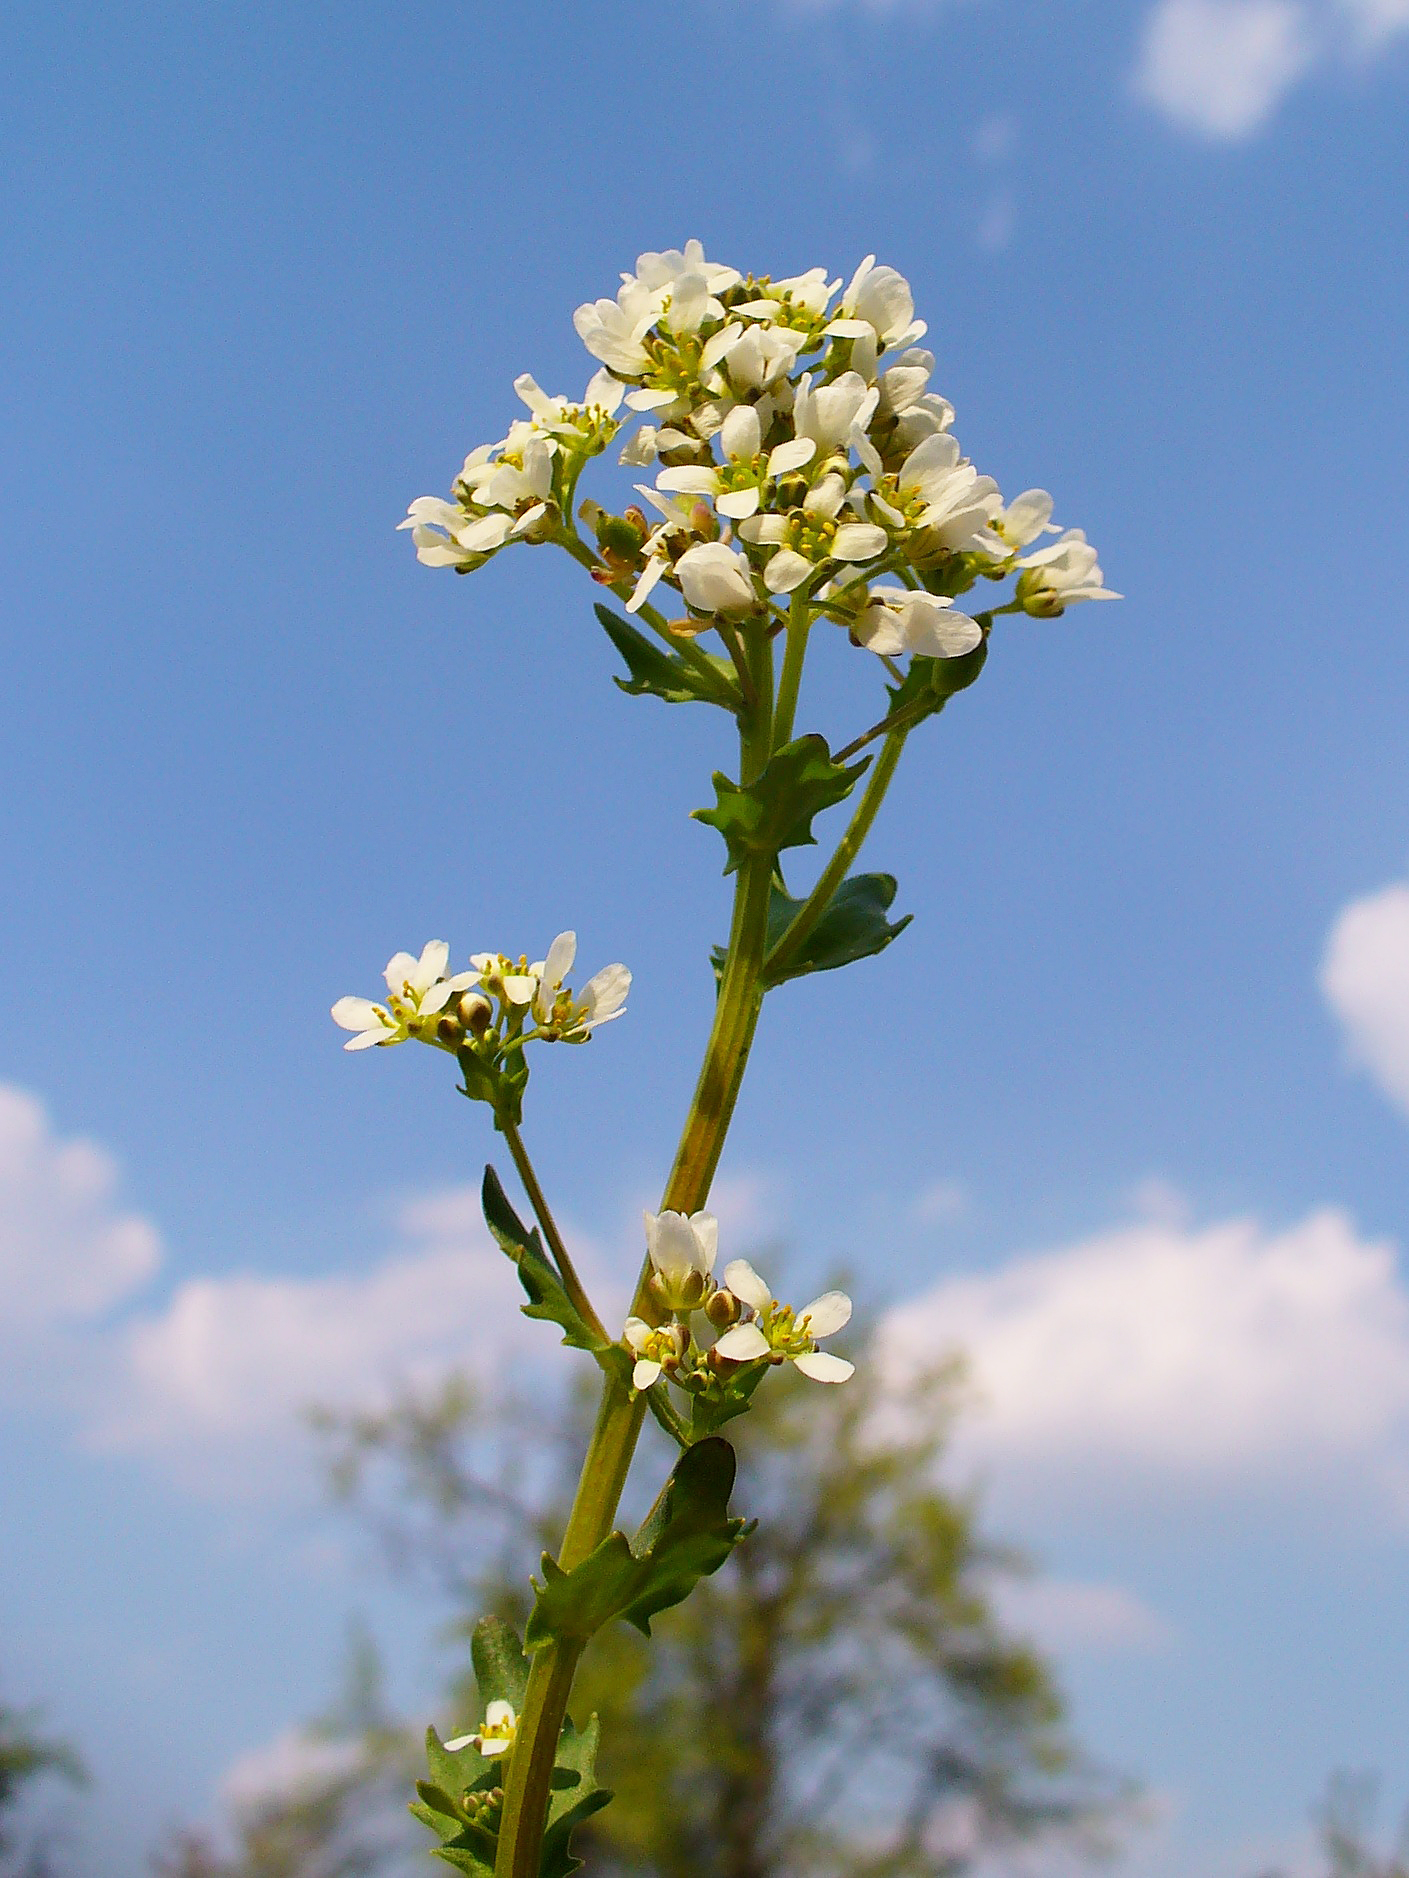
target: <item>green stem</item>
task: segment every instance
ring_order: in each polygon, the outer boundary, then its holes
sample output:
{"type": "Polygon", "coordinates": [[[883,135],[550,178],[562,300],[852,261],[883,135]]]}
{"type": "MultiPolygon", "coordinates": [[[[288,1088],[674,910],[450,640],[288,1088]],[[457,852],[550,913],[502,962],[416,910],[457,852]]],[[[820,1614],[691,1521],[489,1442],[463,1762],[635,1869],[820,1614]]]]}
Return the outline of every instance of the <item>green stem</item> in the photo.
{"type": "Polygon", "coordinates": [[[793,593],[790,605],[784,658],[774,715],[774,745],[779,747],[788,741],[792,734],[811,620],[809,603],[803,591],[793,593]]]}
{"type": "Polygon", "coordinates": [[[612,1341],[595,1310],[577,1273],[546,1200],[518,1128],[511,1122],[500,1120],[499,1126],[507,1141],[517,1170],[533,1211],[542,1228],[570,1301],[590,1330],[605,1343],[612,1341]]]}
{"type": "Polygon", "coordinates": [[[765,974],[770,981],[794,958],[829,904],[871,828],[899,762],[907,732],[899,729],[889,735],[851,820],[833,856],[808,897],[775,948],[765,959],[765,974]]]}
{"type": "MultiPolygon", "coordinates": [[[[690,1213],[704,1206],[731,1120],[759,1016],[772,865],[767,856],[747,860],[737,876],[729,948],[701,1071],[661,1207],[690,1213]]],[[[551,1777],[581,1645],[557,1640],[534,1654],[523,1710],[509,1762],[495,1870],[497,1878],[538,1878],[551,1777]]],[[[620,1376],[608,1375],[558,1560],[566,1572],[582,1562],[610,1532],[648,1404],[620,1376]]],[[[744,781],[754,780],[767,762],[770,745],[773,689],[772,653],[765,629],[745,627],[746,653],[761,703],[741,736],[741,773],[744,781]]],[[[661,1314],[649,1290],[647,1261],[632,1306],[634,1313],[656,1322],[661,1314]]]]}

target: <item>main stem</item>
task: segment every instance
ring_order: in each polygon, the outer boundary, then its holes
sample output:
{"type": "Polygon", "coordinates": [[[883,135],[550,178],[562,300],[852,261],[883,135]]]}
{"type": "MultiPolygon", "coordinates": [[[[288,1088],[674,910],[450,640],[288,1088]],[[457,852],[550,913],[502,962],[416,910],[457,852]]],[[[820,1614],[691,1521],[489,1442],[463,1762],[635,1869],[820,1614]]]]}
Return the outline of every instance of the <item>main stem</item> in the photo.
{"type": "MultiPolygon", "coordinates": [[[[662,1208],[690,1213],[704,1206],[728,1131],[760,1013],[772,863],[763,856],[747,859],[737,875],[728,951],[702,1067],[662,1201],[662,1208]]],[[[557,1641],[535,1652],[508,1766],[495,1870],[496,1878],[538,1878],[552,1772],[581,1646],[557,1641]]],[[[645,1415],[644,1399],[614,1374],[607,1377],[558,1561],[568,1572],[589,1555],[610,1531],[645,1415]]],[[[741,735],[741,779],[754,781],[768,760],[772,735],[773,672],[771,646],[763,627],[746,628],[746,651],[758,701],[741,735]]],[[[660,1315],[648,1287],[648,1263],[638,1284],[632,1312],[652,1320],[660,1315]]]]}

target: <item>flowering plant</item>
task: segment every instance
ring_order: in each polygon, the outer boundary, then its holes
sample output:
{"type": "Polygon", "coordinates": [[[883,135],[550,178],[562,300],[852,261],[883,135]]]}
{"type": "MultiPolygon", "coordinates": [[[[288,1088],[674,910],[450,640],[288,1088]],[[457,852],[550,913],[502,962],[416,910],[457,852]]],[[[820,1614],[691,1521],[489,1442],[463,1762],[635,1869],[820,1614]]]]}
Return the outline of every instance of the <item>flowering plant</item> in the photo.
{"type": "Polygon", "coordinates": [[[737,720],[739,775],[714,775],[715,803],[695,814],[722,835],[735,892],[729,941],[712,955],[719,990],[703,1063],[659,1212],[645,1214],[645,1257],[630,1316],[614,1335],[585,1293],[520,1133],[533,1043],[581,1043],[625,1010],[631,973],[611,964],[574,990],[575,933],[560,933],[541,960],[482,951],[453,973],[445,941],[390,959],[384,1001],[345,996],[332,1009],[352,1051],[418,1040],[455,1056],[466,1096],[489,1105],[538,1224],[526,1227],[491,1167],[482,1192],[488,1228],[520,1274],[528,1315],[549,1320],[602,1368],[601,1405],[558,1556],[545,1555],[525,1636],[484,1618],[473,1641],[483,1718],[448,1742],[429,1732],[430,1775],[413,1810],[440,1838],[439,1855],[476,1878],[557,1878],[575,1868],[571,1831],[611,1798],[595,1782],[596,1721],[579,1732],[566,1715],[576,1667],[594,1633],[620,1617],[642,1629],[722,1565],[750,1528],[729,1511],[735,1455],[720,1430],[743,1413],[770,1370],[789,1363],[817,1384],[844,1384],[853,1365],[818,1345],[848,1323],[850,1299],[834,1290],[795,1311],[741,1258],[715,1276],[719,1227],[706,1208],[766,992],[791,978],[844,967],[887,948],[909,921],[889,919],[896,880],[852,871],[911,733],[979,677],[1000,615],[1055,618],[1074,602],[1114,598],[1081,530],[1057,531],[1049,494],[1031,488],[1010,501],[962,455],[905,278],[868,256],[843,290],[820,269],[778,280],[710,262],[695,243],[642,256],[615,295],[578,308],[575,328],[600,365],[579,402],[548,395],[526,374],[514,385],[527,410],[500,442],[471,450],[447,498],[420,496],[404,520],[422,563],[469,573],[517,542],[562,547],[620,607],[595,610],[624,665],[624,691],[716,706],[737,720]],[[795,725],[809,643],[832,626],[891,681],[879,716],[839,748],[795,725]],[[652,1413],[681,1451],[645,1523],[631,1538],[613,1526],[645,1413],[652,1413]],[[813,821],[860,791],[850,817],[810,892],[793,898],[782,873],[785,851],[814,843],[813,821]],[[654,475],[619,513],[577,493],[586,465],[620,440],[619,462],[654,475]],[[988,605],[955,604],[983,583],[1012,585],[988,605]]]}

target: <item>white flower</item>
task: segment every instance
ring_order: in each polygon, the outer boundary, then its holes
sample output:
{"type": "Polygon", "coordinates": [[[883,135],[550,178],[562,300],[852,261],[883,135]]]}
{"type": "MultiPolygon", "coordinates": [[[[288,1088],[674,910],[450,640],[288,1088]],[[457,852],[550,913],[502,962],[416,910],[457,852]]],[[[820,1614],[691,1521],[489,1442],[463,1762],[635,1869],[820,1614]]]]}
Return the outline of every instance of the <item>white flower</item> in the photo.
{"type": "Polygon", "coordinates": [[[627,276],[614,301],[604,298],[578,307],[574,314],[574,325],[587,350],[611,370],[629,378],[643,374],[651,365],[650,355],[641,342],[659,318],[667,294],[627,276]]]}
{"type": "Polygon", "coordinates": [[[1085,600],[1118,599],[1121,595],[1105,588],[1095,549],[1087,543],[1084,531],[1073,528],[1063,533],[1057,542],[1022,558],[1018,564],[1025,571],[1019,579],[1018,596],[1028,611],[1050,616],[1058,615],[1067,604],[1085,600]]]}
{"type": "Polygon", "coordinates": [[[659,448],[660,429],[655,425],[644,424],[639,427],[620,452],[618,460],[620,464],[632,467],[644,467],[655,461],[659,448]]]}
{"type": "Polygon", "coordinates": [[[815,267],[799,275],[765,282],[760,286],[760,297],[732,308],[733,312],[765,321],[775,319],[783,306],[791,306],[815,319],[821,316],[832,296],[840,286],[840,280],[828,281],[826,269],[815,267]]]}
{"type": "Polygon", "coordinates": [[[687,604],[699,612],[709,614],[740,614],[755,611],[759,605],[748,564],[744,557],[722,542],[702,542],[686,551],[675,564],[674,570],[687,604]]]}
{"type": "Polygon", "coordinates": [[[712,1273],[717,1253],[718,1225],[716,1218],[705,1210],[686,1215],[670,1209],[657,1214],[643,1212],[649,1260],[653,1268],[653,1287],[671,1309],[688,1310],[700,1304],[712,1288],[712,1273]]]}
{"type": "Polygon", "coordinates": [[[643,253],[637,257],[635,276],[622,275],[623,283],[637,282],[651,290],[672,288],[680,277],[687,274],[700,276],[710,294],[723,293],[741,279],[739,271],[726,265],[707,262],[699,239],[690,238],[683,249],[643,253]]]}
{"type": "Polygon", "coordinates": [[[849,563],[870,560],[885,549],[889,540],[885,528],[871,522],[849,520],[830,530],[825,525],[836,521],[846,498],[846,485],[841,475],[833,471],[820,478],[807,493],[801,508],[803,534],[790,529],[789,517],[773,513],[746,518],[739,526],[739,535],[753,545],[781,544],[764,569],[764,584],[774,595],[790,594],[829,559],[849,563]],[[798,546],[786,545],[791,541],[804,541],[812,551],[813,559],[798,546]]]}
{"type": "Polygon", "coordinates": [[[672,543],[681,535],[694,540],[699,538],[696,513],[697,499],[688,495],[665,495],[646,485],[636,484],[635,488],[641,496],[661,513],[663,519],[644,542],[645,561],[626,609],[629,613],[638,611],[658,582],[670,568],[672,543]]]}
{"type": "Polygon", "coordinates": [[[908,347],[928,330],[924,322],[914,320],[913,298],[908,281],[890,266],[875,266],[875,256],[868,256],[857,270],[843,296],[836,316],[824,330],[829,335],[863,340],[872,333],[883,347],[908,347]]]}
{"type": "Polygon", "coordinates": [[[992,527],[1010,549],[1022,549],[1044,533],[1059,533],[1058,528],[1050,520],[1054,504],[1052,496],[1043,489],[1029,489],[1016,497],[993,518],[992,527]]]}
{"type": "Polygon", "coordinates": [[[953,552],[971,551],[993,553],[996,543],[989,524],[1003,504],[994,479],[979,476],[972,464],[963,460],[957,440],[950,433],[936,433],[926,438],[910,452],[895,479],[886,479],[886,490],[877,489],[871,499],[876,510],[895,525],[904,524],[933,532],[941,546],[953,552]]]}
{"type": "Polygon", "coordinates": [[[681,1325],[673,1324],[656,1327],[633,1315],[627,1319],[624,1328],[624,1340],[635,1359],[632,1381],[633,1387],[639,1391],[651,1387],[666,1367],[673,1367],[684,1354],[689,1338],[681,1325]]]}
{"type": "Polygon", "coordinates": [[[453,995],[475,984],[477,974],[473,971],[445,977],[450,947],[444,940],[429,941],[418,959],[403,951],[395,954],[384,969],[389,995],[386,1005],[351,996],[338,999],[330,1013],[340,1027],[355,1033],[343,1047],[347,1050],[358,1050],[379,1044],[397,1043],[408,1038],[413,1025],[442,1011],[453,995]]]}
{"type": "Polygon", "coordinates": [[[728,386],[741,393],[760,392],[774,386],[792,370],[807,335],[785,327],[755,326],[726,328],[722,332],[732,333],[729,343],[721,349],[717,343],[723,336],[718,334],[707,344],[701,363],[703,372],[722,362],[722,374],[710,379],[711,388],[722,394],[728,386]]]}
{"type": "Polygon", "coordinates": [[[632,980],[630,971],[618,962],[597,973],[577,994],[565,987],[566,976],[575,961],[577,941],[575,932],[567,931],[556,936],[545,959],[528,968],[534,987],[531,996],[533,1016],[540,1027],[575,1037],[586,1034],[623,1013],[632,980]]]}
{"type": "Polygon", "coordinates": [[[854,1372],[854,1364],[817,1349],[817,1341],[842,1329],[851,1318],[852,1302],[843,1291],[823,1293],[799,1313],[777,1303],[769,1286],[746,1260],[733,1260],[724,1270],[726,1290],[755,1313],[754,1322],[740,1323],[724,1333],[713,1347],[719,1356],[731,1361],[748,1362],[764,1358],[792,1361],[805,1376],[820,1382],[845,1382],[854,1372]]]}
{"type": "Polygon", "coordinates": [[[878,389],[868,385],[859,373],[848,370],[830,384],[820,385],[814,392],[811,373],[804,375],[797,388],[793,412],[794,427],[798,437],[811,437],[821,458],[851,442],[854,432],[863,432],[875,410],[880,395],[878,389]]]}
{"type": "Polygon", "coordinates": [[[758,410],[751,404],[738,404],[728,412],[717,435],[726,461],[722,467],[688,466],[666,469],[657,478],[657,488],[664,491],[710,496],[719,513],[733,519],[744,519],[758,511],[763,486],[768,481],[805,465],[815,453],[816,445],[810,438],[796,437],[778,444],[764,460],[761,455],[762,427],[758,410]]]}
{"type": "Polygon", "coordinates": [[[568,439],[597,428],[603,418],[610,418],[620,405],[624,388],[604,367],[590,380],[580,403],[544,393],[530,374],[522,374],[514,380],[514,390],[528,407],[536,428],[568,439]]]}
{"type": "Polygon", "coordinates": [[[982,641],[982,630],[974,619],[954,609],[954,599],[922,591],[912,592],[902,589],[875,589],[851,628],[855,637],[875,654],[893,656],[904,653],[942,659],[961,656],[973,650],[982,641]]]}
{"type": "Polygon", "coordinates": [[[472,1744],[486,1759],[503,1755],[512,1746],[517,1726],[517,1717],[511,1704],[503,1700],[495,1700],[488,1703],[485,1718],[478,1731],[445,1741],[443,1745],[448,1752],[456,1752],[472,1744]]]}

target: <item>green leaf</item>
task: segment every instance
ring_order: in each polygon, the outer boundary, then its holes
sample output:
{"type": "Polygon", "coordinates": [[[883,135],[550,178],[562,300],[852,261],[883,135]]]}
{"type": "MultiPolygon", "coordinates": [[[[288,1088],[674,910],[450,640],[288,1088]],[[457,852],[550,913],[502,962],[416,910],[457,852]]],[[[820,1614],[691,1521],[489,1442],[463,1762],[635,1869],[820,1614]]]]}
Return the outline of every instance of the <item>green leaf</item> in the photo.
{"type": "Polygon", "coordinates": [[[600,603],[594,609],[598,619],[628,667],[628,678],[615,677],[614,683],[630,695],[649,693],[672,703],[697,701],[720,704],[737,711],[742,701],[728,664],[710,657],[709,664],[717,679],[712,685],[707,673],[644,636],[636,627],[600,603]]]}
{"type": "Polygon", "coordinates": [[[566,1878],[584,1862],[573,1855],[569,1841],[574,1827],[610,1803],[612,1792],[597,1786],[595,1764],[599,1733],[599,1719],[594,1715],[582,1731],[577,1731],[569,1719],[565,1724],[557,1750],[540,1866],[541,1878],[566,1878]]]}
{"type": "Polygon", "coordinates": [[[517,1713],[522,1712],[530,1664],[517,1633],[509,1623],[495,1616],[485,1616],[478,1620],[472,1633],[471,1652],[475,1677],[483,1712],[493,1700],[507,1701],[517,1713]]]}
{"type": "Polygon", "coordinates": [[[565,1344],[592,1352],[611,1348],[594,1335],[569,1298],[558,1273],[546,1255],[537,1228],[527,1229],[514,1211],[492,1166],[486,1166],[482,1189],[482,1208],[492,1236],[515,1265],[529,1302],[521,1307],[525,1315],[553,1322],[563,1328],[565,1344]]]}
{"type": "Polygon", "coordinates": [[[736,870],[747,857],[761,855],[774,859],[783,849],[815,843],[810,824],[816,815],[846,798],[869,763],[869,756],[848,767],[833,762],[825,739],[813,733],[786,744],[773,755],[756,782],[742,786],[718,771],[713,778],[717,799],[715,808],[694,810],[694,817],[720,830],[729,851],[725,874],[736,870]]]}
{"type": "MultiPolygon", "coordinates": [[[[884,950],[911,923],[912,914],[892,923],[885,918],[898,889],[895,878],[884,873],[852,876],[841,883],[799,950],[778,970],[764,966],[764,985],[771,986],[814,972],[836,969],[884,950]]],[[[775,953],[806,901],[792,898],[776,878],[771,889],[766,953],[775,953]]],[[[717,980],[721,977],[727,956],[726,947],[714,947],[710,956],[717,980]]]]}
{"type": "Polygon", "coordinates": [[[566,1573],[545,1553],[542,1565],[544,1577],[526,1628],[525,1647],[531,1652],[558,1637],[583,1643],[608,1622],[621,1616],[648,1635],[652,1616],[684,1599],[699,1579],[719,1569],[746,1530],[746,1521],[728,1516],[728,1501],[737,1467],[730,1443],[714,1435],[683,1451],[654,1510],[633,1540],[615,1531],[572,1571],[566,1573]]]}
{"type": "Polygon", "coordinates": [[[951,659],[912,658],[908,672],[900,685],[888,688],[893,711],[923,706],[915,718],[916,723],[940,712],[951,697],[972,685],[980,675],[987,658],[989,640],[986,636],[971,652],[951,659]]]}

